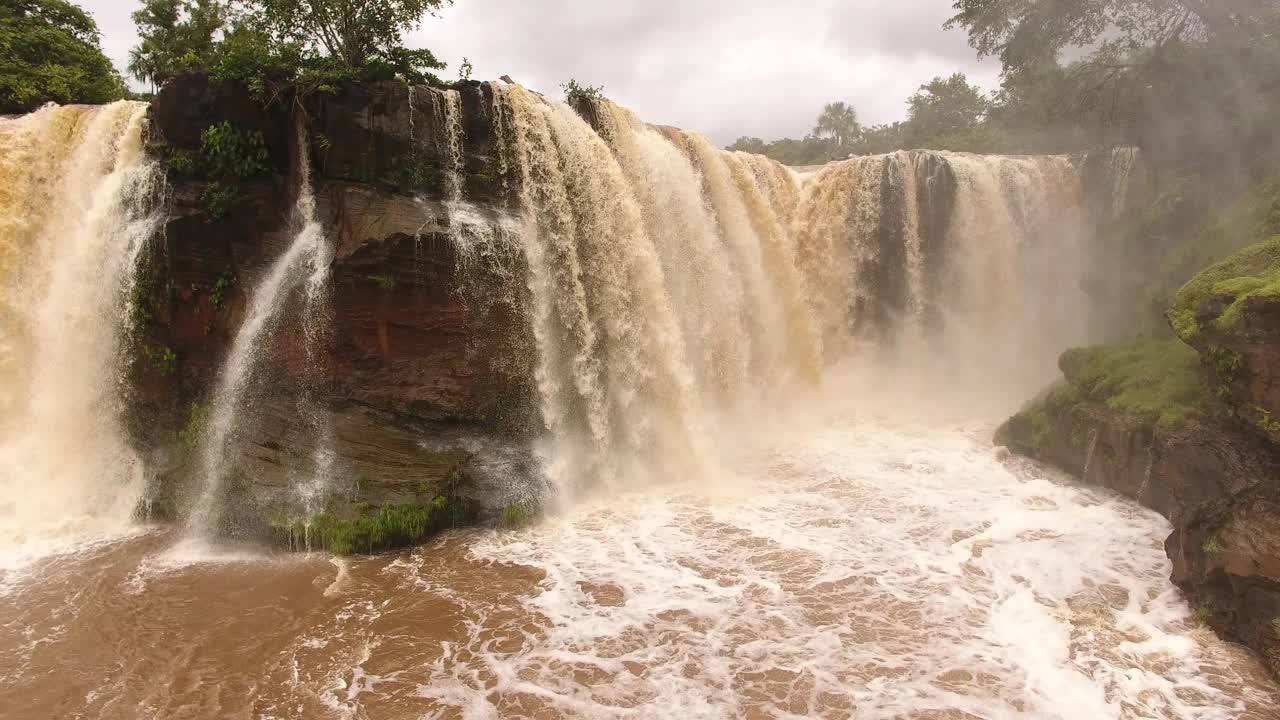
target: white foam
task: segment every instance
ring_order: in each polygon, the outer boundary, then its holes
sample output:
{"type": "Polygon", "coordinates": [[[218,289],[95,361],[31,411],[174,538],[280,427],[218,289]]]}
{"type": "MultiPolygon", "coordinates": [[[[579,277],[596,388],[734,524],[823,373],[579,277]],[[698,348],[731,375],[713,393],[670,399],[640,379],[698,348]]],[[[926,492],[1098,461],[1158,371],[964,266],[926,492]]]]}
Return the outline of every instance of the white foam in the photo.
{"type": "Polygon", "coordinates": [[[1188,607],[1166,579],[1169,568],[1161,543],[1169,528],[1161,517],[1104,492],[1079,488],[1018,463],[1007,466],[972,430],[928,431],[861,424],[813,433],[806,440],[742,457],[737,471],[752,493],[736,500],[646,492],[621,496],[522,532],[478,536],[471,550],[479,560],[527,564],[546,573],[538,592],[522,601],[534,617],[546,619],[517,652],[499,652],[477,626],[467,649],[485,660],[483,670],[458,668],[445,652],[417,693],[472,717],[494,717],[486,699],[509,692],[532,695],[562,712],[593,717],[735,717],[751,711],[784,718],[852,706],[860,718],[895,717],[932,710],[959,710],[986,718],[1232,718],[1240,714],[1242,703],[1205,682],[1200,665],[1214,662],[1214,642],[1187,625],[1188,607]],[[575,680],[575,669],[610,679],[590,686],[575,680]],[[609,587],[610,602],[602,602],[590,588],[609,587]]]}

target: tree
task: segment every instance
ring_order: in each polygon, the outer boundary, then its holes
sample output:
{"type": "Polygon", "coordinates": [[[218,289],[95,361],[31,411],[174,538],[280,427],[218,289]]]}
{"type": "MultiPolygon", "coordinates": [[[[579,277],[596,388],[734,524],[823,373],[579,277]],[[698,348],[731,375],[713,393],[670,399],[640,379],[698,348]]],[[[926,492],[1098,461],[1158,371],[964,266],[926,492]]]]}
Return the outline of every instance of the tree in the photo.
{"type": "Polygon", "coordinates": [[[915,147],[943,144],[954,144],[959,137],[972,132],[982,123],[990,108],[990,103],[984,96],[980,88],[970,84],[962,73],[956,73],[947,78],[936,77],[908,99],[909,110],[906,131],[908,141],[915,147]]]}
{"type": "Polygon", "coordinates": [[[1256,37],[1275,22],[1277,13],[1275,0],[954,0],[953,6],[958,12],[946,24],[947,28],[959,26],[968,29],[971,44],[981,56],[994,55],[999,57],[1007,74],[1055,60],[1063,48],[1097,46],[1096,55],[1112,57],[1126,54],[1138,48],[1158,47],[1184,40],[1224,40],[1256,37]]]}
{"type": "Polygon", "coordinates": [[[756,154],[765,154],[767,149],[767,145],[761,138],[755,137],[741,136],[732,144],[725,148],[730,151],[738,151],[756,154]]]}
{"type": "Polygon", "coordinates": [[[212,61],[217,47],[216,34],[226,26],[228,9],[216,0],[143,0],[143,6],[131,15],[138,29],[140,43],[130,50],[128,69],[131,74],[155,87],[185,69],[208,66],[212,61]]]}
{"type": "Polygon", "coordinates": [[[847,153],[857,141],[861,133],[855,109],[850,105],[844,102],[833,102],[825,105],[817,120],[813,135],[818,138],[830,138],[834,143],[837,153],[847,153]]]}
{"type": "Polygon", "coordinates": [[[0,6],[0,97],[0,113],[28,112],[49,101],[61,103],[100,103],[122,98],[125,93],[125,87],[116,70],[100,49],[98,28],[92,18],[79,7],[64,0],[5,0],[0,6]]]}
{"type": "Polygon", "coordinates": [[[337,69],[349,72],[360,72],[372,67],[383,68],[411,82],[438,81],[429,71],[446,67],[426,49],[407,49],[401,45],[404,33],[416,29],[424,15],[433,14],[451,0],[254,0],[255,13],[262,27],[278,41],[295,43],[305,49],[323,48],[337,69]]]}

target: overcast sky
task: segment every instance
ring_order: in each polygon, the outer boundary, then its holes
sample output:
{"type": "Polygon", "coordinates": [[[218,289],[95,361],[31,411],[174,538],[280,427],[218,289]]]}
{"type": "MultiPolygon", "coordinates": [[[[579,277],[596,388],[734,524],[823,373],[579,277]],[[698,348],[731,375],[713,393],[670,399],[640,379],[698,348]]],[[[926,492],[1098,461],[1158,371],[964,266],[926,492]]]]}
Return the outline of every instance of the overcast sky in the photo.
{"type": "MultiPolygon", "coordinates": [[[[723,145],[744,134],[770,139],[805,135],[824,102],[841,99],[853,104],[866,124],[903,119],[906,98],[931,77],[961,71],[989,91],[998,85],[999,63],[989,59],[979,62],[963,31],[943,31],[942,25],[952,13],[952,0],[510,0],[457,0],[436,18],[426,18],[407,44],[428,47],[451,66],[441,76],[453,80],[463,55],[473,63],[475,79],[493,79],[505,73],[532,89],[559,96],[559,84],[572,77],[585,84],[603,85],[608,97],[632,108],[647,121],[699,130],[723,145]]],[[[136,36],[129,15],[137,6],[135,0],[80,0],[99,22],[107,54],[121,67],[136,36]]]]}

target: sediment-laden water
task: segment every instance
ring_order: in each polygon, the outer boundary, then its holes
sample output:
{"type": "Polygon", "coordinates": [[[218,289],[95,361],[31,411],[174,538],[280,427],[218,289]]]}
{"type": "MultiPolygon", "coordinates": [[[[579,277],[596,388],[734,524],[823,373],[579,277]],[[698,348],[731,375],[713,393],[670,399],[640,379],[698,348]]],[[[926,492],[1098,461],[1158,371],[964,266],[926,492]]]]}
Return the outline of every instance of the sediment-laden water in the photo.
{"type": "MultiPolygon", "coordinates": [[[[253,406],[244,397],[264,341],[284,322],[302,322],[309,368],[322,366],[331,246],[316,218],[300,124],[294,236],[250,291],[247,310],[212,397],[190,519],[176,530],[134,523],[147,473],[121,432],[120,397],[130,335],[134,267],[163,218],[162,174],[142,154],[143,104],[46,109],[0,127],[0,621],[0,718],[732,718],[1268,718],[1280,715],[1280,693],[1253,657],[1211,635],[1168,580],[1164,519],[1129,502],[1005,455],[989,443],[993,424],[1051,376],[1058,351],[1093,338],[1082,289],[1092,252],[1076,160],[904,152],[835,163],[803,176],[759,157],[723,151],[696,133],[646,125],[627,110],[601,101],[577,110],[514,86],[491,86],[499,165],[518,221],[494,227],[465,198],[462,99],[451,90],[441,111],[448,159],[443,191],[466,298],[477,313],[496,296],[523,312],[529,333],[547,517],[529,529],[452,531],[419,549],[363,559],[218,545],[225,447],[253,406]]],[[[319,449],[290,480],[306,518],[321,504],[333,459],[304,395],[298,408],[319,449]]],[[[1122,204],[1133,153],[1116,154],[1115,202],[1122,204]]]]}
{"type": "Polygon", "coordinates": [[[5,576],[0,591],[0,705],[6,717],[201,718],[788,717],[883,718],[1270,718],[1280,711],[1280,696],[1255,659],[1201,627],[1168,578],[1164,519],[1106,492],[1078,487],[989,447],[990,426],[955,423],[932,427],[880,417],[836,416],[819,429],[777,435],[767,447],[744,453],[722,486],[674,484],[587,503],[529,530],[453,532],[417,550],[360,560],[227,549],[222,556],[183,557],[164,530],[82,547],[5,576]]]}

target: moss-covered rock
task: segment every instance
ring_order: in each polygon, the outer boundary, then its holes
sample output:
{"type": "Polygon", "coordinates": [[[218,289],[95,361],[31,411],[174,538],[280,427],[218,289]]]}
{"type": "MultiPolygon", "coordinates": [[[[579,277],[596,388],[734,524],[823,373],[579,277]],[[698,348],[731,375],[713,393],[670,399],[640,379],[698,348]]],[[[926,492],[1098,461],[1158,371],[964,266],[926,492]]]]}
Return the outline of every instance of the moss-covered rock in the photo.
{"type": "Polygon", "coordinates": [[[439,531],[468,524],[474,516],[474,510],[458,497],[437,496],[425,504],[402,504],[373,507],[363,502],[355,502],[340,510],[321,513],[308,522],[302,518],[282,516],[272,518],[272,528],[291,548],[328,551],[336,554],[371,553],[417,544],[439,531]]]}
{"type": "Polygon", "coordinates": [[[1212,323],[1217,330],[1229,332],[1238,326],[1249,303],[1261,299],[1272,300],[1280,296],[1280,234],[1268,240],[1246,248],[1215,264],[1201,272],[1179,290],[1169,314],[1170,324],[1179,337],[1188,342],[1193,342],[1205,328],[1205,323],[1212,323]]]}
{"type": "MultiPolygon", "coordinates": [[[[1114,411],[1126,413],[1163,428],[1175,428],[1203,412],[1207,398],[1198,374],[1198,354],[1189,347],[1173,339],[1144,338],[1124,343],[1067,350],[1060,358],[1059,364],[1067,383],[1067,389],[1055,391],[1059,402],[1072,399],[1097,402],[1114,411]]],[[[1051,392],[1048,399],[1052,400],[1055,394],[1051,392]]]]}

